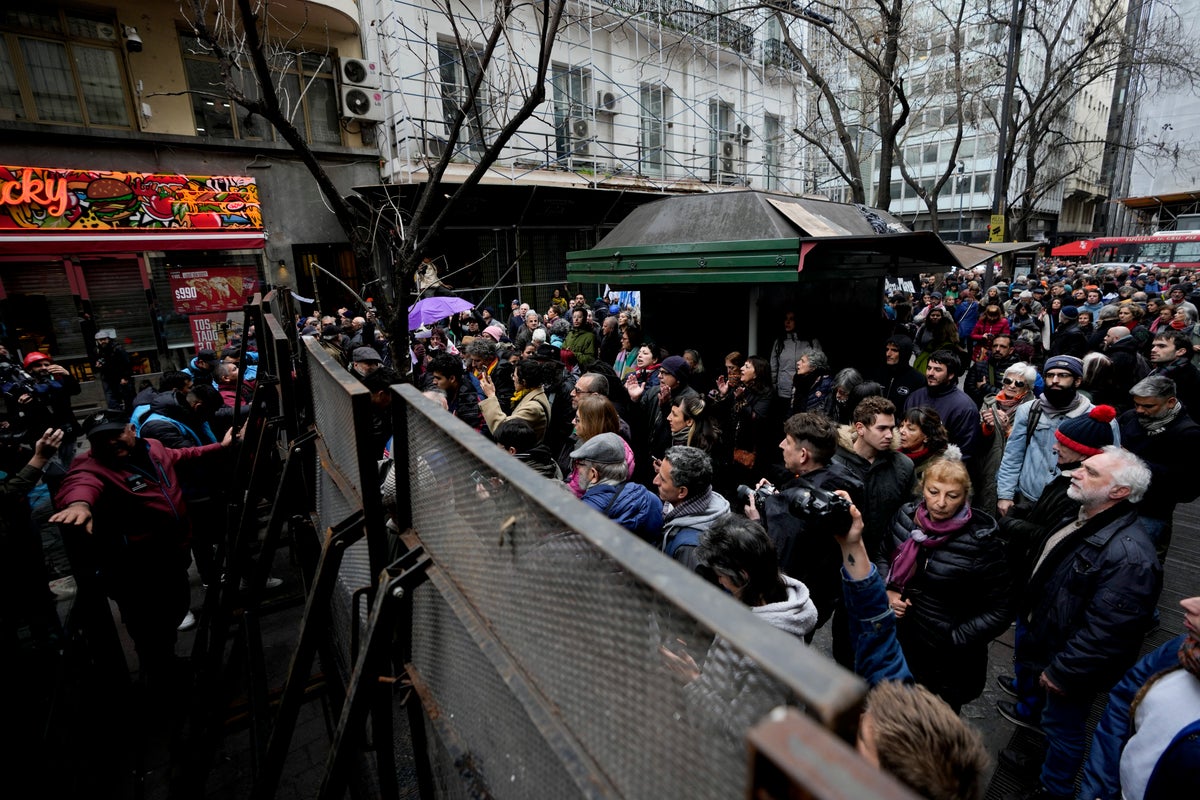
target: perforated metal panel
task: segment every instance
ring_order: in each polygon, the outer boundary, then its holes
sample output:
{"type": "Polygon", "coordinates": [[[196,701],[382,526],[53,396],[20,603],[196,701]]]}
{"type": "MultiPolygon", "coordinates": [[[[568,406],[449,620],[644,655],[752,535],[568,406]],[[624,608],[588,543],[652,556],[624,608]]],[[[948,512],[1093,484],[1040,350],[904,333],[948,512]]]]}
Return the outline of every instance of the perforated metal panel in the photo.
{"type": "MultiPolygon", "coordinates": [[[[565,489],[508,458],[489,466],[492,445],[404,386],[408,438],[407,469],[411,478],[413,527],[437,567],[414,597],[413,664],[429,688],[438,718],[449,723],[471,756],[473,771],[496,797],[526,798],[587,796],[732,798],[746,791],[745,731],[789,697],[805,696],[828,707],[851,708],[861,692],[862,685],[793,638],[756,619],[749,610],[566,494],[565,489]],[[689,682],[669,671],[662,647],[688,651],[700,668],[699,676],[689,682]]],[[[462,764],[435,756],[439,784],[461,776],[462,764]]]]}

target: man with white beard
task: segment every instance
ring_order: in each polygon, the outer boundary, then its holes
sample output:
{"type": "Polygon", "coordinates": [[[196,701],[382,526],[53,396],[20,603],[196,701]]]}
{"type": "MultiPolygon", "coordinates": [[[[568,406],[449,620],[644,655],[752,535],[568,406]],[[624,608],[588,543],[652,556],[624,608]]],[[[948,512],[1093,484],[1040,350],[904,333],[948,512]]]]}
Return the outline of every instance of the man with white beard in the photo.
{"type": "Polygon", "coordinates": [[[1129,451],[1111,445],[1084,461],[1072,474],[1067,496],[1080,504],[1077,516],[1065,518],[1050,528],[1032,552],[1033,570],[1019,596],[1018,622],[1023,634],[1017,637],[1014,658],[1018,674],[1034,675],[1043,695],[999,704],[1001,715],[1020,726],[1046,734],[1047,751],[1040,769],[1040,783],[1031,798],[1074,798],[1074,781],[1083,759],[1085,726],[1095,695],[1108,691],[1136,660],[1144,635],[1150,627],[1162,584],[1162,571],[1149,536],[1139,521],[1139,504],[1150,484],[1150,470],[1143,461],[1129,451]]]}

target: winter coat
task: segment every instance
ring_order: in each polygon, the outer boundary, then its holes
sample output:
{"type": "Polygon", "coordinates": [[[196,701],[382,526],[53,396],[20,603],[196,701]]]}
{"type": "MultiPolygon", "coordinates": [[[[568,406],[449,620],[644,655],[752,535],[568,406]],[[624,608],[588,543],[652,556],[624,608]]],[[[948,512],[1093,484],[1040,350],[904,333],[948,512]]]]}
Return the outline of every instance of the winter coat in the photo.
{"type": "Polygon", "coordinates": [[[850,639],[854,646],[854,672],[873,687],[882,682],[895,680],[910,684],[913,680],[897,636],[897,619],[891,606],[884,581],[877,567],[873,564],[869,574],[861,580],[852,580],[843,566],[841,570],[843,595],[850,631],[850,639]]]}
{"type": "MultiPolygon", "coordinates": [[[[1036,501],[1043,489],[1059,472],[1053,449],[1057,428],[1066,420],[1087,414],[1095,406],[1083,396],[1078,404],[1067,410],[1051,414],[1045,411],[1040,400],[1019,406],[1013,416],[1013,424],[997,474],[997,497],[1001,500],[1014,500],[1018,491],[1029,501],[1036,501]],[[1028,435],[1028,421],[1034,408],[1038,408],[1033,435],[1028,435]]],[[[1120,444],[1118,427],[1115,421],[1111,423],[1115,444],[1120,444]]]]}
{"type": "Polygon", "coordinates": [[[530,424],[539,438],[539,443],[544,438],[550,418],[550,404],[545,392],[541,387],[535,387],[524,394],[513,408],[510,414],[506,414],[501,408],[498,396],[485,399],[479,406],[490,432],[494,434],[499,425],[511,417],[524,420],[530,424]]]}
{"type": "Polygon", "coordinates": [[[913,342],[908,336],[894,335],[890,339],[899,349],[899,363],[893,367],[885,363],[867,372],[866,377],[881,384],[885,392],[885,396],[893,402],[897,409],[902,409],[910,394],[926,385],[925,377],[910,365],[913,349],[913,342]]]}
{"type": "MultiPolygon", "coordinates": [[[[1197,681],[1196,677],[1179,670],[1179,650],[1187,635],[1170,640],[1140,659],[1111,691],[1102,718],[1096,728],[1088,758],[1084,768],[1080,798],[1114,800],[1130,796],[1131,787],[1122,787],[1121,776],[1135,765],[1123,763],[1123,754],[1126,746],[1135,734],[1131,708],[1136,696],[1155,677],[1170,670],[1176,670],[1177,679],[1185,684],[1188,680],[1197,681]]],[[[1145,798],[1154,797],[1154,789],[1172,787],[1176,794],[1187,779],[1171,772],[1174,765],[1192,763],[1192,778],[1194,782],[1194,765],[1200,763],[1200,740],[1195,731],[1198,721],[1178,732],[1166,731],[1169,737],[1148,777],[1145,798]]],[[[1162,797],[1179,796],[1168,789],[1162,797]]],[[[1163,687],[1156,682],[1151,692],[1160,691],[1163,687]]],[[[1140,777],[1147,777],[1143,762],[1140,777]]],[[[1184,696],[1181,701],[1188,704],[1189,698],[1184,696]]],[[[1142,726],[1144,731],[1155,726],[1142,726]]],[[[1195,703],[1193,693],[1189,702],[1195,703]]],[[[1142,797],[1138,792],[1131,796],[1142,797]]]]}
{"type": "MultiPolygon", "coordinates": [[[[969,702],[981,693],[985,681],[988,643],[1008,627],[1012,619],[1012,586],[1006,551],[994,518],[975,507],[966,527],[937,548],[921,550],[913,577],[907,582],[905,591],[912,604],[899,624],[900,641],[916,680],[954,704],[969,702]]],[[[890,542],[885,543],[884,557],[889,561],[917,526],[914,517],[919,502],[913,501],[900,508],[893,520],[890,542]]]]}
{"type": "MultiPolygon", "coordinates": [[[[730,740],[742,741],[747,730],[773,708],[786,702],[788,693],[784,687],[766,674],[752,657],[737,650],[726,640],[717,637],[707,652],[700,675],[683,689],[691,724],[703,730],[718,730],[730,740]]],[[[758,618],[778,629],[802,639],[814,630],[817,614],[806,587],[801,583],[785,575],[783,579],[787,593],[787,600],[749,608],[758,618]]]]}
{"type": "Polygon", "coordinates": [[[544,477],[560,482],[564,479],[559,466],[552,456],[550,450],[543,445],[537,445],[527,453],[517,454],[514,457],[534,470],[544,477]]]}
{"type": "Polygon", "coordinates": [[[1179,401],[1183,403],[1186,412],[1195,421],[1200,422],[1200,371],[1187,356],[1176,360],[1162,367],[1154,369],[1151,374],[1164,376],[1171,379],[1176,384],[1176,394],[1179,401]]]}
{"type": "MultiPolygon", "coordinates": [[[[990,432],[981,423],[981,445],[979,475],[979,484],[973,502],[980,507],[989,510],[996,507],[998,499],[996,493],[996,478],[1008,440],[1004,427],[999,425],[990,425],[990,432]]],[[[990,409],[994,414],[997,409],[997,395],[992,395],[983,399],[980,407],[981,413],[990,409]]],[[[1008,412],[1010,416],[1021,406],[1037,400],[1032,391],[1027,391],[1018,404],[1008,412]]]]}
{"type": "MultiPolygon", "coordinates": [[[[1030,578],[1020,595],[1019,614],[1028,634],[1017,639],[1015,657],[1035,674],[1045,671],[1051,681],[1069,696],[1082,698],[1096,692],[1107,691],[1136,660],[1145,633],[1150,626],[1162,586],[1162,572],[1153,544],[1138,520],[1138,509],[1126,501],[1090,518],[1055,547],[1030,578]]],[[[1047,537],[1071,521],[1068,517],[1048,529],[1047,537]]],[[[1043,544],[1038,542],[1033,552],[1040,553],[1043,544]]]]}
{"type": "Polygon", "coordinates": [[[993,354],[984,360],[973,363],[965,378],[963,389],[975,403],[980,404],[987,396],[997,394],[1002,388],[1002,381],[1006,370],[1021,360],[1015,353],[1004,359],[997,359],[993,354]]]}
{"type": "Polygon", "coordinates": [[[950,382],[934,389],[927,386],[911,394],[904,407],[904,411],[924,406],[933,408],[938,414],[949,435],[949,441],[960,448],[963,460],[967,461],[976,455],[980,447],[981,436],[978,407],[965,392],[958,388],[956,383],[950,382]]]}
{"type": "Polygon", "coordinates": [[[1157,519],[1171,520],[1177,504],[1189,502],[1200,496],[1200,482],[1192,471],[1196,453],[1200,451],[1200,426],[1185,413],[1180,412],[1165,430],[1153,436],[1147,435],[1139,423],[1135,410],[1128,410],[1115,420],[1119,427],[1121,445],[1141,458],[1151,470],[1151,484],[1138,507],[1143,515],[1157,519]]]}
{"type": "Polygon", "coordinates": [[[144,413],[135,415],[132,420],[139,437],[158,440],[168,447],[174,449],[212,444],[218,441],[208,423],[197,417],[190,407],[180,406],[178,394],[173,389],[155,394],[144,413]]]}
{"type": "Polygon", "coordinates": [[[660,549],[665,553],[688,568],[694,570],[698,564],[695,555],[695,551],[701,536],[717,518],[730,511],[730,505],[727,499],[718,493],[710,489],[705,503],[702,509],[669,518],[673,510],[664,506],[664,523],[660,549]]]}
{"type": "Polygon", "coordinates": [[[789,413],[818,412],[836,420],[835,404],[836,394],[833,376],[829,374],[803,375],[794,373],[790,376],[793,384],[789,413]]]}
{"type": "Polygon", "coordinates": [[[172,450],[154,439],[138,439],[135,445],[146,457],[145,461],[129,459],[113,465],[98,460],[93,450],[79,456],[74,461],[55,498],[56,507],[64,508],[74,502],[83,501],[91,506],[94,519],[91,539],[99,548],[102,561],[118,558],[135,551],[173,552],[186,558],[191,530],[182,488],[176,474],[176,465],[195,459],[216,458],[224,451],[220,443],[172,450]]]}
{"type": "Polygon", "coordinates": [[[1010,335],[1010,326],[1008,320],[1002,317],[990,323],[986,317],[980,317],[973,329],[968,333],[972,347],[972,361],[977,362],[986,358],[991,347],[992,339],[998,335],[1010,335]]]}
{"type": "Polygon", "coordinates": [[[1077,321],[1072,321],[1057,329],[1051,339],[1051,345],[1047,353],[1048,356],[1063,355],[1068,355],[1081,358],[1088,353],[1088,347],[1087,338],[1082,331],[1077,321]]]}
{"type": "Polygon", "coordinates": [[[572,351],[580,367],[586,367],[597,359],[597,340],[595,334],[586,328],[582,329],[573,328],[566,336],[563,343],[563,348],[572,351]]]}
{"type": "Polygon", "coordinates": [[[733,401],[731,415],[732,447],[736,449],[755,451],[757,457],[756,470],[761,472],[774,455],[770,432],[770,427],[768,418],[771,396],[769,391],[755,392],[747,389],[743,395],[733,401]]]}
{"type": "Polygon", "coordinates": [[[1113,366],[1112,374],[1122,402],[1116,407],[1123,411],[1132,408],[1132,400],[1128,394],[1130,389],[1150,372],[1150,365],[1138,350],[1137,345],[1132,337],[1125,337],[1105,347],[1104,353],[1111,359],[1113,366]]]}
{"type": "Polygon", "coordinates": [[[814,349],[821,350],[820,340],[802,338],[795,332],[785,334],[774,343],[770,360],[771,373],[774,378],[776,396],[790,400],[793,391],[792,380],[799,359],[807,352],[814,349]]]}
{"type": "Polygon", "coordinates": [[[484,421],[475,389],[469,382],[461,382],[454,398],[448,398],[448,411],[475,430],[480,432],[484,426],[484,421]]]}
{"type": "Polygon", "coordinates": [[[956,322],[959,340],[966,343],[980,320],[981,310],[980,304],[972,299],[963,301],[955,306],[952,315],[956,322]]]}
{"type": "MultiPolygon", "coordinates": [[[[881,452],[870,462],[854,451],[851,443],[848,439],[841,442],[833,461],[854,475],[863,485],[864,496],[870,500],[861,508],[864,523],[863,536],[864,545],[872,558],[876,559],[890,530],[893,518],[900,507],[912,500],[914,485],[914,463],[906,456],[896,451],[881,452]]],[[[886,572],[886,564],[881,567],[886,572]]]]}
{"type": "Polygon", "coordinates": [[[649,543],[657,545],[663,522],[662,503],[657,495],[638,483],[628,482],[620,484],[597,484],[588,488],[581,499],[583,503],[592,507],[612,520],[649,543]]]}

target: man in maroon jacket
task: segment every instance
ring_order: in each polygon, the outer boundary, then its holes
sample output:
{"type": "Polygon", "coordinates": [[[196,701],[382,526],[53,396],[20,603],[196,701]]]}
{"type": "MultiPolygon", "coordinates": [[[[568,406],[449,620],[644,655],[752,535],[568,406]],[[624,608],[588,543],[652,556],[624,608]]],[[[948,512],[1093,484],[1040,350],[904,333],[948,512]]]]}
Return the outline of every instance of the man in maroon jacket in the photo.
{"type": "Polygon", "coordinates": [[[175,465],[195,459],[218,460],[233,441],[232,432],[227,432],[221,443],[173,450],[154,439],[139,439],[123,412],[109,410],[95,414],[83,425],[92,449],[74,461],[57,494],[56,505],[60,510],[51,517],[50,522],[83,527],[93,540],[101,586],[116,603],[138,653],[142,674],[168,673],[172,665],[177,627],[187,613],[190,599],[187,572],[189,565],[190,521],[175,465]]]}

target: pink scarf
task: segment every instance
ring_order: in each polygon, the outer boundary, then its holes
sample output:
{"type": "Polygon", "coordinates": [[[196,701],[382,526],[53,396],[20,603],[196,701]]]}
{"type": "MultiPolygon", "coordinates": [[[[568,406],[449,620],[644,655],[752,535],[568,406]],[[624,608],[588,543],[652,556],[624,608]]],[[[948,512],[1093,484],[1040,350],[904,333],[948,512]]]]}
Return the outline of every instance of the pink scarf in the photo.
{"type": "Polygon", "coordinates": [[[889,572],[888,587],[903,592],[907,583],[915,574],[920,549],[934,549],[948,541],[968,524],[972,516],[971,508],[967,503],[955,516],[943,521],[935,521],[930,518],[924,500],[917,505],[914,521],[916,525],[910,536],[900,547],[893,556],[889,572]]]}

